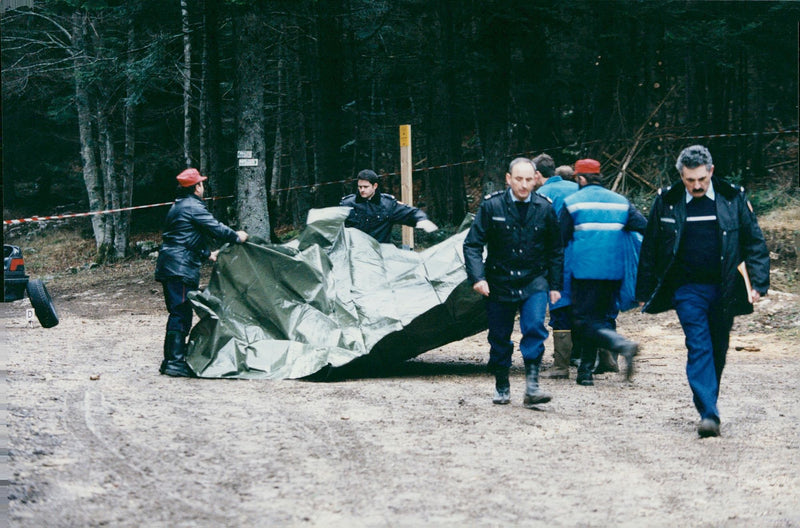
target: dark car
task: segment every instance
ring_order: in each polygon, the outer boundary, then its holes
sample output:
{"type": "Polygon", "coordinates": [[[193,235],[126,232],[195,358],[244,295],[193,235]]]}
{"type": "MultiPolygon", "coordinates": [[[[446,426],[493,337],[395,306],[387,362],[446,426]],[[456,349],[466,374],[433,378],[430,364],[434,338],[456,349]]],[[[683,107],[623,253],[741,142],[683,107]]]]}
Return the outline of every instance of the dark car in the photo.
{"type": "Polygon", "coordinates": [[[4,302],[10,302],[22,299],[27,293],[41,326],[45,328],[50,328],[55,326],[60,322],[53,302],[43,282],[38,279],[30,279],[26,272],[22,252],[18,246],[4,244],[4,302]]]}

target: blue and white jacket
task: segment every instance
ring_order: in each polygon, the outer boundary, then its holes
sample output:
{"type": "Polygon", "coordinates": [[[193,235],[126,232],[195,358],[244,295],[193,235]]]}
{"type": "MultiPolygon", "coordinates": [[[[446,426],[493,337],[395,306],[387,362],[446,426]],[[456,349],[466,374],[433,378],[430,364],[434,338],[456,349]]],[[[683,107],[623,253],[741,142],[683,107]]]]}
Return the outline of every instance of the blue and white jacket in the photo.
{"type": "Polygon", "coordinates": [[[589,184],[565,198],[560,218],[562,237],[565,243],[569,244],[571,276],[578,279],[611,280],[623,280],[625,276],[625,253],[628,246],[628,231],[644,232],[647,221],[630,203],[626,198],[597,184],[589,184]]]}

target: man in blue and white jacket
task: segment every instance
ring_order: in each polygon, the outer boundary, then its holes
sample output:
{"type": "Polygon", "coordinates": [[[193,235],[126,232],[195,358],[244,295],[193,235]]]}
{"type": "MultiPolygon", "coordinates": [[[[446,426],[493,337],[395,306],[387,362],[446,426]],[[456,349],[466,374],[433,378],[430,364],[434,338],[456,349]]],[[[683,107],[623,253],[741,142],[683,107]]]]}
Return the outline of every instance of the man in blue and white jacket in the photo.
{"type": "Polygon", "coordinates": [[[571,290],[573,313],[572,335],[574,344],[582,350],[581,364],[578,370],[577,383],[581,385],[593,385],[592,369],[595,361],[596,349],[603,348],[625,357],[627,364],[626,378],[630,379],[633,374],[633,357],[638,353],[638,344],[627,339],[616,333],[606,316],[616,310],[617,296],[625,274],[626,231],[644,232],[648,221],[624,197],[603,187],[599,161],[583,158],[575,163],[575,178],[581,189],[565,198],[560,218],[563,242],[570,245],[572,281],[571,290]]]}

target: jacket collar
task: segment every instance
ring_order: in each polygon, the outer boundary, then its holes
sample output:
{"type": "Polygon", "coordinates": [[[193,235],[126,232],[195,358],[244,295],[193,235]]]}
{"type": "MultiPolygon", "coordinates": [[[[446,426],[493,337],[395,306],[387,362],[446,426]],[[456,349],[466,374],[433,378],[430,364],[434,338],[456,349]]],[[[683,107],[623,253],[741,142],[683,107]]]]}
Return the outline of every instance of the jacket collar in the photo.
{"type": "MultiPolygon", "coordinates": [[[[686,191],[682,181],[679,180],[670,186],[659,191],[662,195],[665,202],[674,205],[683,199],[685,202],[686,191]]],[[[716,177],[712,177],[712,181],[715,197],[721,196],[728,200],[732,200],[741,189],[736,187],[725,181],[716,177]]]]}
{"type": "Polygon", "coordinates": [[[363,198],[359,193],[356,193],[356,203],[364,203],[369,202],[375,204],[380,204],[381,198],[381,192],[376,191],[371,198],[367,199],[363,198]]]}

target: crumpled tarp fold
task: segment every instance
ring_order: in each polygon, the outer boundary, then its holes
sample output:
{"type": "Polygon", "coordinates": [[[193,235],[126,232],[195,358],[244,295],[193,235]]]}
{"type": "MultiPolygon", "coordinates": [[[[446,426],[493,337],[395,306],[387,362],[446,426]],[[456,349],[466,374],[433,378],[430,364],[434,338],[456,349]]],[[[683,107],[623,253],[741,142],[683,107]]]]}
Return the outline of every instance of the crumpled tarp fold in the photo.
{"type": "Polygon", "coordinates": [[[310,211],[306,227],[299,237],[285,244],[271,244],[251,237],[247,243],[223,246],[206,289],[190,296],[200,320],[191,331],[187,362],[200,378],[282,379],[307,377],[322,372],[330,373],[341,367],[357,365],[366,370],[413,358],[427,351],[487,329],[484,301],[468,284],[461,247],[472,219],[468,216],[457,234],[423,251],[415,252],[380,243],[357,229],[343,227],[350,208],[335,207],[310,211]]]}

